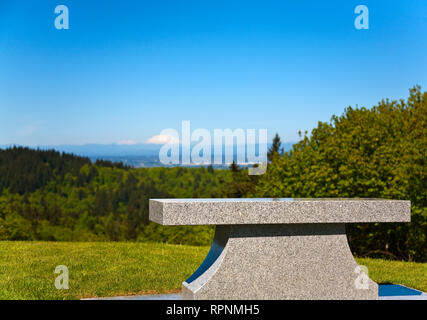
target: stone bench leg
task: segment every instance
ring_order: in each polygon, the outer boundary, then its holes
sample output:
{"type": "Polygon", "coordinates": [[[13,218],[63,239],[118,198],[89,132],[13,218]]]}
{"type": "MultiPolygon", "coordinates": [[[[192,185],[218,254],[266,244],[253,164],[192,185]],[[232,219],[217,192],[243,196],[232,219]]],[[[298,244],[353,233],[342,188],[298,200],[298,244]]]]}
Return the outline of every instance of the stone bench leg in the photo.
{"type": "Polygon", "coordinates": [[[182,289],[183,299],[378,299],[378,285],[363,274],[365,281],[362,287],[356,283],[361,274],[348,245],[344,224],[340,223],[324,224],[229,225],[218,225],[212,246],[205,260],[192,276],[183,283],[182,289]]]}

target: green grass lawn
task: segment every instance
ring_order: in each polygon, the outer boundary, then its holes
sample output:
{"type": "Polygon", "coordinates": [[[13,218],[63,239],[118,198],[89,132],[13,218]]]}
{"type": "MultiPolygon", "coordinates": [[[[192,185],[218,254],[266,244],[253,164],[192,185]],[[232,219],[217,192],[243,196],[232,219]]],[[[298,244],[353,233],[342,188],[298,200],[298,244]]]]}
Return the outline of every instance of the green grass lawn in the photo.
{"type": "Polygon", "coordinates": [[[0,299],[75,299],[87,297],[124,295],[163,292],[177,292],[181,287],[182,280],[190,276],[205,257],[209,248],[151,243],[83,242],[7,242],[0,242],[0,299]],[[54,272],[56,265],[66,265],[69,270],[69,290],[57,290],[54,284],[55,278],[59,275],[54,272]]]}
{"type": "MultiPolygon", "coordinates": [[[[0,245],[0,299],[75,299],[87,297],[124,295],[152,293],[179,292],[182,282],[200,265],[210,248],[150,243],[78,242],[14,242],[2,241],[0,245]],[[59,275],[54,272],[56,265],[66,265],[69,270],[69,290],[57,290],[54,284],[55,278],[59,275]]],[[[380,283],[396,283],[427,291],[427,264],[389,261],[370,259],[357,259],[358,263],[368,266],[370,278],[380,283]]]]}
{"type": "Polygon", "coordinates": [[[359,258],[355,258],[359,265],[364,265],[368,267],[369,277],[378,283],[385,284],[402,284],[422,291],[427,292],[427,263],[404,262],[400,261],[393,261],[377,259],[359,258]]]}

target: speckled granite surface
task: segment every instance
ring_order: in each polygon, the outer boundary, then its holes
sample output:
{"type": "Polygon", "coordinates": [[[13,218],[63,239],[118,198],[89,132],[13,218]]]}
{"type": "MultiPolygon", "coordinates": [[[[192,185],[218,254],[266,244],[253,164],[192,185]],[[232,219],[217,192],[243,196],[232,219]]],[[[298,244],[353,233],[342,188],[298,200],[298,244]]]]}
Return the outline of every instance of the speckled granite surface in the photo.
{"type": "Polygon", "coordinates": [[[410,201],[402,200],[360,199],[151,199],[149,212],[151,221],[164,225],[219,225],[242,224],[286,224],[309,223],[350,223],[373,222],[410,222],[410,201]]]}
{"type": "Polygon", "coordinates": [[[345,232],[345,223],[376,222],[410,222],[410,202],[402,200],[358,199],[151,199],[150,204],[150,220],[165,225],[194,225],[213,224],[217,225],[215,238],[208,256],[199,268],[190,278],[183,282],[182,291],[182,298],[187,299],[378,299],[378,285],[360,270],[350,251],[345,232]]]}
{"type": "Polygon", "coordinates": [[[357,265],[349,249],[344,224],[305,224],[301,225],[268,225],[218,226],[215,241],[225,243],[222,253],[218,257],[201,275],[192,281],[183,283],[182,299],[341,299],[378,299],[378,286],[366,276],[367,288],[358,289],[355,283],[359,275],[355,272],[357,265]]]}

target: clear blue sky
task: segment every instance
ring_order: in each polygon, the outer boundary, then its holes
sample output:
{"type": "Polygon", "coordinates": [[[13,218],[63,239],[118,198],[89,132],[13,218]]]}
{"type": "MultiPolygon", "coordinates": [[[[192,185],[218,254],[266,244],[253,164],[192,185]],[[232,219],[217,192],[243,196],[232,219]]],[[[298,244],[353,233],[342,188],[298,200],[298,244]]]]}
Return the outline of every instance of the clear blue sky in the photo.
{"type": "Polygon", "coordinates": [[[410,87],[418,83],[425,91],[427,84],[427,0],[395,1],[391,0],[359,1],[183,1],[83,1],[57,0],[53,1],[0,1],[0,144],[48,145],[98,143],[113,143],[123,140],[142,142],[166,128],[180,128],[181,120],[191,120],[192,129],[267,128],[271,138],[277,131],[285,142],[298,140],[297,130],[310,130],[320,121],[328,121],[332,114],[341,114],[346,106],[372,106],[383,98],[406,98],[410,87]],[[369,30],[356,30],[354,26],[354,7],[364,3],[369,9],[369,30]],[[56,30],[54,7],[64,3],[69,8],[70,30],[56,30]]]}

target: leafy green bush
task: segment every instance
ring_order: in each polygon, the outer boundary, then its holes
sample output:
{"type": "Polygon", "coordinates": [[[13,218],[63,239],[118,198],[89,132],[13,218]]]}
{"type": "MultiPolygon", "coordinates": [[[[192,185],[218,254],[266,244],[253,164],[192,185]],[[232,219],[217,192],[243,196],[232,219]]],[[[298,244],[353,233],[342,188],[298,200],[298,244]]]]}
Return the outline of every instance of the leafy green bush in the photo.
{"type": "Polygon", "coordinates": [[[393,101],[384,100],[371,109],[362,108],[358,109],[347,108],[341,117],[333,116],[330,123],[319,122],[317,127],[309,135],[305,134],[301,141],[294,145],[292,150],[274,158],[266,173],[258,182],[254,195],[265,197],[352,197],[399,199],[412,200],[412,222],[408,224],[362,224],[348,227],[351,248],[357,255],[382,256],[408,260],[427,261],[427,216],[426,212],[427,202],[427,168],[426,164],[427,154],[427,92],[421,93],[420,88],[416,87],[410,90],[410,95],[407,100],[393,101]]]}

